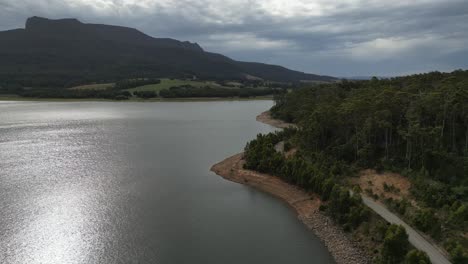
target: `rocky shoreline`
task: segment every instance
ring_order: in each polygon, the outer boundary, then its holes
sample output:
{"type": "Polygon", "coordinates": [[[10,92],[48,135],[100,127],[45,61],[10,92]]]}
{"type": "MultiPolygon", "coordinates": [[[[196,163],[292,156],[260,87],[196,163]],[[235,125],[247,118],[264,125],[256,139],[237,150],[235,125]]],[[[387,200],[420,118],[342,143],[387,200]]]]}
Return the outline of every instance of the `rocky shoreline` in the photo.
{"type": "MultiPolygon", "coordinates": [[[[214,165],[210,170],[228,180],[242,184],[248,185],[277,197],[284,201],[296,211],[300,220],[322,240],[335,260],[337,264],[355,264],[370,263],[370,256],[367,255],[352,238],[345,234],[341,227],[334,224],[329,217],[322,213],[319,209],[321,202],[318,197],[301,189],[287,183],[277,177],[270,175],[244,169],[243,153],[240,153],[226,159],[214,165]]],[[[290,127],[295,125],[272,119],[269,112],[265,112],[256,117],[258,121],[280,128],[290,127]]]]}

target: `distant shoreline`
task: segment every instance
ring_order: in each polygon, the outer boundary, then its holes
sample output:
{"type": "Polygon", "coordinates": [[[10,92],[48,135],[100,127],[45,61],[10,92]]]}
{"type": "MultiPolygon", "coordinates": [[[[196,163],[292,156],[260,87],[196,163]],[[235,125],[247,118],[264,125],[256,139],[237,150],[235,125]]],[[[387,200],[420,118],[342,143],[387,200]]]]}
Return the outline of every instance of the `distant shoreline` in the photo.
{"type": "Polygon", "coordinates": [[[121,103],[130,102],[200,102],[223,101],[244,101],[267,100],[271,100],[274,98],[271,96],[266,96],[247,98],[224,98],[218,97],[196,98],[165,98],[143,99],[117,100],[108,99],[90,98],[38,98],[16,97],[4,97],[0,96],[0,101],[17,101],[56,102],[111,102],[123,102],[121,103]]]}
{"type": "MultiPolygon", "coordinates": [[[[355,264],[370,263],[370,257],[363,252],[355,242],[344,233],[340,227],[334,224],[328,216],[319,211],[321,201],[317,196],[285,182],[278,177],[249,170],[243,169],[243,153],[239,153],[224,160],[212,166],[211,171],[227,180],[250,186],[262,191],[270,194],[282,200],[295,210],[300,220],[322,240],[335,260],[337,264],[355,264]]],[[[295,125],[271,118],[269,111],[266,111],[257,116],[257,121],[280,128],[290,127],[295,125]]]]}

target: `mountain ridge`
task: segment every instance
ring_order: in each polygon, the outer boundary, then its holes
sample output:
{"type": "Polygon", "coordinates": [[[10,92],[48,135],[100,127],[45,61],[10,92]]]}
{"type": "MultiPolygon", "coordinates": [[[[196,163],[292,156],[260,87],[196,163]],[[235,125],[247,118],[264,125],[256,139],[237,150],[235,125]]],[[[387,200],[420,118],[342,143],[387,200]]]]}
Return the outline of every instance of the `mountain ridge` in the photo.
{"type": "Polygon", "coordinates": [[[100,24],[87,24],[73,18],[58,19],[54,20],[35,16],[28,18],[23,29],[0,31],[0,75],[12,79],[18,79],[29,80],[34,83],[39,79],[51,79],[53,84],[63,82],[68,78],[72,80],[83,79],[95,80],[99,79],[104,80],[149,76],[154,77],[167,77],[196,76],[200,78],[231,79],[245,79],[252,76],[266,80],[286,82],[313,81],[335,81],[334,77],[311,74],[291,70],[281,66],[258,63],[236,61],[224,55],[205,51],[199,44],[186,41],[181,41],[169,38],[155,38],[133,28],[100,24]]]}

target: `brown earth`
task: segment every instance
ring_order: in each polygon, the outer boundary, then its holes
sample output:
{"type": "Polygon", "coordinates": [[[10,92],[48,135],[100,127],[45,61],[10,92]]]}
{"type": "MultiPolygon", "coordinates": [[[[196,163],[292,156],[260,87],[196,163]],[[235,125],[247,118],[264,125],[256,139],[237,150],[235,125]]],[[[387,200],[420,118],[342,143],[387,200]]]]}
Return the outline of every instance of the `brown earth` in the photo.
{"type": "Polygon", "coordinates": [[[297,148],[293,148],[288,151],[284,153],[284,155],[286,158],[290,158],[294,156],[298,150],[297,148]]]}
{"type": "Polygon", "coordinates": [[[263,123],[279,128],[291,128],[298,127],[294,124],[285,122],[281,120],[275,119],[272,118],[270,112],[271,111],[265,111],[256,117],[256,120],[263,123]]]}
{"type": "Polygon", "coordinates": [[[373,193],[377,195],[382,198],[388,198],[397,199],[406,198],[410,200],[410,194],[409,190],[411,186],[409,179],[399,174],[395,173],[386,172],[382,173],[377,173],[375,170],[369,169],[360,172],[359,177],[351,180],[352,183],[359,185],[362,190],[371,189],[373,193]],[[386,191],[384,188],[384,183],[391,187],[392,185],[398,190],[394,191],[386,191]]]}

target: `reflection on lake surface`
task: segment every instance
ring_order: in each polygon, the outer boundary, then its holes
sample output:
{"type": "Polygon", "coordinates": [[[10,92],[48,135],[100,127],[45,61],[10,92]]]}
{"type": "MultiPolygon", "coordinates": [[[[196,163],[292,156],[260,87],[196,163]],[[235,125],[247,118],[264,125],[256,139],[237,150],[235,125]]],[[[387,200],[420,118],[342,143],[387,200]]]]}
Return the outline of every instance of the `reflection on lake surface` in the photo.
{"type": "Polygon", "coordinates": [[[57,103],[41,102],[0,102],[0,263],[196,263],[331,263],[331,257],[321,242],[298,221],[293,211],[276,199],[247,187],[223,180],[209,171],[210,166],[230,155],[241,151],[246,142],[257,134],[270,132],[273,128],[255,121],[255,116],[273,105],[270,101],[233,102],[136,103],[78,102],[57,103]]]}

